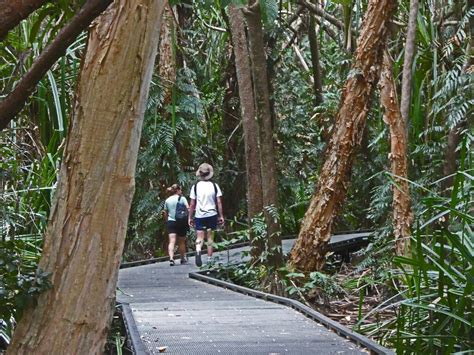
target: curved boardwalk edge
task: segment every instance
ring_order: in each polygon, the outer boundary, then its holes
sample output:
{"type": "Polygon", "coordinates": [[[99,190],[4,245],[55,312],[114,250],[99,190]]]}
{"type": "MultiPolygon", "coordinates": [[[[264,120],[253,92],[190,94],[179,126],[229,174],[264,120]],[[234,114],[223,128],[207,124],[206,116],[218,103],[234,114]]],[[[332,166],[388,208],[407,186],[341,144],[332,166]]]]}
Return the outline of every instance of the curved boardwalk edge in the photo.
{"type": "Polygon", "coordinates": [[[250,296],[290,307],[298,311],[309,318],[317,322],[322,324],[329,329],[334,331],[339,335],[347,338],[359,345],[364,347],[372,353],[379,354],[396,354],[391,350],[384,347],[372,340],[352,330],[329,318],[296,300],[274,295],[237,285],[205,275],[206,271],[202,271],[198,272],[192,272],[188,274],[190,278],[204,282],[250,296]]]}
{"type": "Polygon", "coordinates": [[[129,304],[125,303],[120,303],[120,307],[122,308],[122,313],[128,340],[128,344],[134,354],[140,355],[145,354],[149,354],[145,346],[142,341],[134,318],[129,304]]]}

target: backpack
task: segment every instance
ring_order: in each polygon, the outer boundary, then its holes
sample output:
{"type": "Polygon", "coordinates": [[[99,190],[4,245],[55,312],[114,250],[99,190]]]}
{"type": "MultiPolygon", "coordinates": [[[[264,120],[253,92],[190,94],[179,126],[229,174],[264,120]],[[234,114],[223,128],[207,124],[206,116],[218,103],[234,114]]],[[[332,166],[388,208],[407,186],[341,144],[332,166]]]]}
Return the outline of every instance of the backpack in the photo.
{"type": "Polygon", "coordinates": [[[182,196],[179,196],[176,206],[175,216],[175,220],[178,224],[187,225],[188,221],[188,210],[185,204],[179,202],[182,196]]]}

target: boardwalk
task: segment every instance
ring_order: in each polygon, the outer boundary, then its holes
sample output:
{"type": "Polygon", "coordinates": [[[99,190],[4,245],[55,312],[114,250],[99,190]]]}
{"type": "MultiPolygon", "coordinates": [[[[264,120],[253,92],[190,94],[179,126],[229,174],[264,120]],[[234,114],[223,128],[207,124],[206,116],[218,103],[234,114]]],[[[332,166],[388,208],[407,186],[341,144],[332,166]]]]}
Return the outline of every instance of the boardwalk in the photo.
{"type": "MultiPolygon", "coordinates": [[[[285,306],[244,295],[188,278],[188,273],[197,270],[191,257],[190,264],[171,267],[166,263],[158,263],[120,270],[118,301],[129,304],[141,341],[141,352],[154,354],[159,352],[160,348],[166,347],[165,352],[171,354],[341,354],[362,354],[367,352],[348,340],[343,338],[292,309],[285,306]]],[[[231,255],[238,254],[239,250],[231,251],[231,255]]]]}

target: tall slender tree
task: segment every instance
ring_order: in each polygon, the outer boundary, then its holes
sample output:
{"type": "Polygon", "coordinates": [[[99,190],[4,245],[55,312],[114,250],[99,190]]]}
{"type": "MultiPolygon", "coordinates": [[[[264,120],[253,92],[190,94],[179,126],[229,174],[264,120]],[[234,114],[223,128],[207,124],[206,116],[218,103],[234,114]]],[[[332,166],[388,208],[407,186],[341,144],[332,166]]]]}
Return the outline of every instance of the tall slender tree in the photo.
{"type": "Polygon", "coordinates": [[[248,28],[248,35],[251,64],[257,116],[259,124],[260,140],[260,154],[264,212],[268,230],[269,247],[273,250],[270,257],[270,263],[276,267],[282,262],[280,227],[271,210],[278,208],[277,172],[275,146],[274,146],[272,117],[270,103],[269,86],[263,29],[260,7],[258,0],[250,0],[244,12],[248,28]]]}
{"type": "Polygon", "coordinates": [[[388,24],[395,12],[397,2],[390,0],[370,0],[367,9],[350,73],[343,90],[340,107],[336,117],[334,127],[316,189],[302,223],[299,235],[290,255],[290,264],[297,269],[308,272],[321,269],[324,265],[333,221],[345,197],[353,160],[355,149],[361,142],[372,95],[379,77],[383,51],[387,40],[388,24]]]}
{"type": "Polygon", "coordinates": [[[320,62],[320,51],[319,46],[318,35],[316,31],[317,25],[314,14],[310,12],[309,17],[309,24],[308,35],[310,47],[311,59],[312,65],[312,69],[314,81],[313,85],[314,89],[314,100],[315,106],[319,106],[323,103],[322,84],[322,72],[320,62]]]}
{"type": "MultiPolygon", "coordinates": [[[[229,22],[232,39],[237,77],[245,147],[247,186],[248,215],[249,221],[263,210],[263,197],[261,171],[258,125],[256,118],[255,101],[251,68],[247,38],[245,31],[244,17],[242,11],[234,5],[230,5],[228,9],[229,13],[229,22]]],[[[262,243],[254,239],[252,253],[259,256],[263,250],[262,243]]]]}
{"type": "Polygon", "coordinates": [[[39,268],[51,274],[52,288],[40,295],[37,305],[31,305],[25,312],[14,334],[13,342],[8,349],[8,354],[102,354],[105,343],[108,325],[112,315],[115,296],[117,276],[124,242],[128,216],[134,188],[134,174],[143,116],[158,43],[160,22],[165,0],[117,0],[90,30],[87,49],[77,90],[77,97],[60,173],[59,182],[45,238],[44,248],[39,268]]]}
{"type": "Polygon", "coordinates": [[[397,255],[406,255],[409,251],[411,230],[411,226],[413,218],[411,207],[410,193],[408,179],[407,137],[406,122],[401,115],[397,97],[395,81],[393,75],[393,62],[388,51],[385,49],[382,71],[380,79],[380,97],[384,112],[383,118],[385,123],[389,126],[391,148],[389,157],[391,161],[391,171],[393,175],[394,182],[393,189],[393,219],[395,243],[395,251],[397,255]]]}
{"type": "Polygon", "coordinates": [[[419,4],[419,0],[410,0],[410,6],[408,23],[406,36],[403,67],[402,78],[401,99],[400,108],[402,117],[406,122],[407,129],[408,125],[410,112],[411,95],[412,91],[413,63],[415,57],[416,45],[416,38],[417,20],[419,4]]]}

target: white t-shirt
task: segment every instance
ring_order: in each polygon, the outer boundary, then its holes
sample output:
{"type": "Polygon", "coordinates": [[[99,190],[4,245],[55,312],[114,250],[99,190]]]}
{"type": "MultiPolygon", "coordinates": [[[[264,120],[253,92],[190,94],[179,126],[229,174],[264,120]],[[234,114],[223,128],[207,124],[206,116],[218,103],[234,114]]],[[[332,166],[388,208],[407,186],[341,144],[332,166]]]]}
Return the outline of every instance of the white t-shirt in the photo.
{"type": "Polygon", "coordinates": [[[220,188],[216,183],[217,196],[215,192],[214,183],[210,181],[199,181],[196,185],[196,194],[195,191],[195,185],[192,186],[190,193],[190,198],[196,200],[195,217],[200,218],[210,217],[218,214],[217,206],[216,203],[217,197],[223,196],[220,188]]]}

